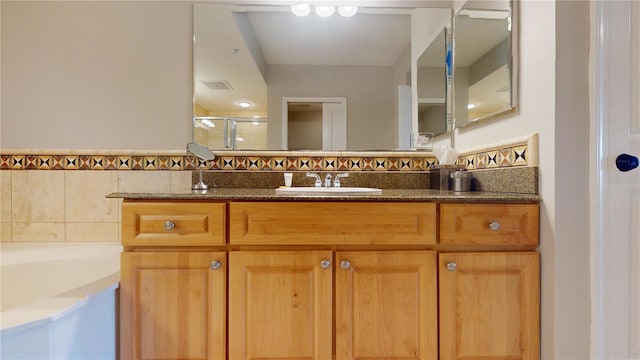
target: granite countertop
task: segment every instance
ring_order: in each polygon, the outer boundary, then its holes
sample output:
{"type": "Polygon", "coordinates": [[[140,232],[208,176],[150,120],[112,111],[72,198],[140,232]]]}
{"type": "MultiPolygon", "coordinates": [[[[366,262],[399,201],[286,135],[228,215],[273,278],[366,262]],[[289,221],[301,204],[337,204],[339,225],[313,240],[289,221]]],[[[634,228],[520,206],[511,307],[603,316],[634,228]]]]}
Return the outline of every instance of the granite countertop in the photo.
{"type": "Polygon", "coordinates": [[[106,196],[110,198],[121,198],[129,200],[212,200],[259,201],[408,201],[435,201],[458,202],[492,202],[511,203],[515,202],[536,203],[541,201],[541,197],[537,195],[509,193],[485,192],[480,191],[460,192],[425,189],[382,189],[382,194],[319,194],[315,195],[289,194],[276,194],[275,189],[237,188],[212,188],[205,194],[194,194],[191,190],[168,193],[113,193],[106,196]]]}

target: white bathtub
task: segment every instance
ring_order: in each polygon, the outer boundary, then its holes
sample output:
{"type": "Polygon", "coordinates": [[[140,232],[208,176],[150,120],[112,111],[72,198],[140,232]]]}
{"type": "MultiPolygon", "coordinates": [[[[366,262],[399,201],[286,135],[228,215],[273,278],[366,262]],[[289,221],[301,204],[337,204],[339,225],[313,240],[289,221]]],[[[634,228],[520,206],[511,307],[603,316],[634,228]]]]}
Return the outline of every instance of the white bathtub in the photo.
{"type": "Polygon", "coordinates": [[[119,279],[119,256],[122,249],[118,243],[87,243],[77,244],[45,243],[2,243],[0,247],[0,282],[1,286],[0,317],[0,359],[116,359],[116,317],[117,291],[119,279]]]}

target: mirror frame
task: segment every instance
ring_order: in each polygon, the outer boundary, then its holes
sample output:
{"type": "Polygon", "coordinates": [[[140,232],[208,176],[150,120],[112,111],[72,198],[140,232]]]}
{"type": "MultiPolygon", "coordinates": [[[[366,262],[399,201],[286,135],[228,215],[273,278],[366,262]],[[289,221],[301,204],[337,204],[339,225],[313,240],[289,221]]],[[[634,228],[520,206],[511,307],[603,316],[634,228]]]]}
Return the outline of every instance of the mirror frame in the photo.
{"type": "Polygon", "coordinates": [[[469,126],[505,117],[518,111],[519,100],[518,95],[519,61],[519,0],[506,0],[509,1],[511,30],[509,37],[509,52],[508,57],[510,81],[510,101],[509,108],[478,118],[466,121],[464,124],[458,124],[457,120],[455,116],[457,104],[456,103],[455,86],[456,42],[456,22],[460,11],[464,10],[467,4],[473,4],[468,0],[463,6],[457,10],[453,20],[453,58],[452,81],[451,85],[452,91],[452,100],[453,106],[452,111],[453,125],[453,129],[462,129],[469,126]]]}

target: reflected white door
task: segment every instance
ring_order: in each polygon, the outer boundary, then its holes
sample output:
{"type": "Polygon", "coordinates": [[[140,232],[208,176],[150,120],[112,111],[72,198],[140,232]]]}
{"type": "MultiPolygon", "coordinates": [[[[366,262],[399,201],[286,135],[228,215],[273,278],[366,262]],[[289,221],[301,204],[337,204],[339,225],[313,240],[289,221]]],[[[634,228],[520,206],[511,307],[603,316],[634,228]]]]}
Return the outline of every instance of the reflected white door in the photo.
{"type": "Polygon", "coordinates": [[[596,26],[595,51],[595,138],[596,168],[594,220],[595,235],[592,249],[593,269],[593,298],[592,310],[593,358],[604,359],[640,359],[640,169],[621,171],[616,167],[616,158],[623,153],[640,156],[640,4],[636,1],[599,1],[593,5],[596,26]]]}
{"type": "Polygon", "coordinates": [[[346,116],[343,116],[343,103],[325,102],[323,106],[322,114],[323,132],[322,150],[346,150],[346,134],[347,130],[346,121],[346,116]]]}

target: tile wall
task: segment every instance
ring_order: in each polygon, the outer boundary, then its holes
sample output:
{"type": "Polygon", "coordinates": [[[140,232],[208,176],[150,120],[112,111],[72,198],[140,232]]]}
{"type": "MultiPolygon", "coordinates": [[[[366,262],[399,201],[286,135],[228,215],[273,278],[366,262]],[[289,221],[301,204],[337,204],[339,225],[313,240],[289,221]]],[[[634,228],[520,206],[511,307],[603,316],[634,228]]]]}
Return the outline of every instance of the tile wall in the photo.
{"type": "MultiPolygon", "coordinates": [[[[120,242],[120,199],[106,199],[106,195],[115,192],[168,192],[190,190],[194,163],[180,151],[162,152],[84,151],[9,151],[3,150],[0,154],[0,242],[120,242]]],[[[430,166],[438,163],[433,154],[414,152],[338,153],[324,152],[225,152],[206,165],[208,169],[240,172],[283,171],[344,171],[392,173],[427,171],[430,166]]],[[[537,166],[537,136],[462,153],[457,161],[471,170],[537,166]]]]}
{"type": "Polygon", "coordinates": [[[0,170],[0,238],[2,242],[120,242],[120,199],[107,199],[105,195],[115,192],[169,192],[175,189],[182,189],[191,187],[191,171],[101,171],[79,170],[47,171],[37,170],[0,170]]]}

